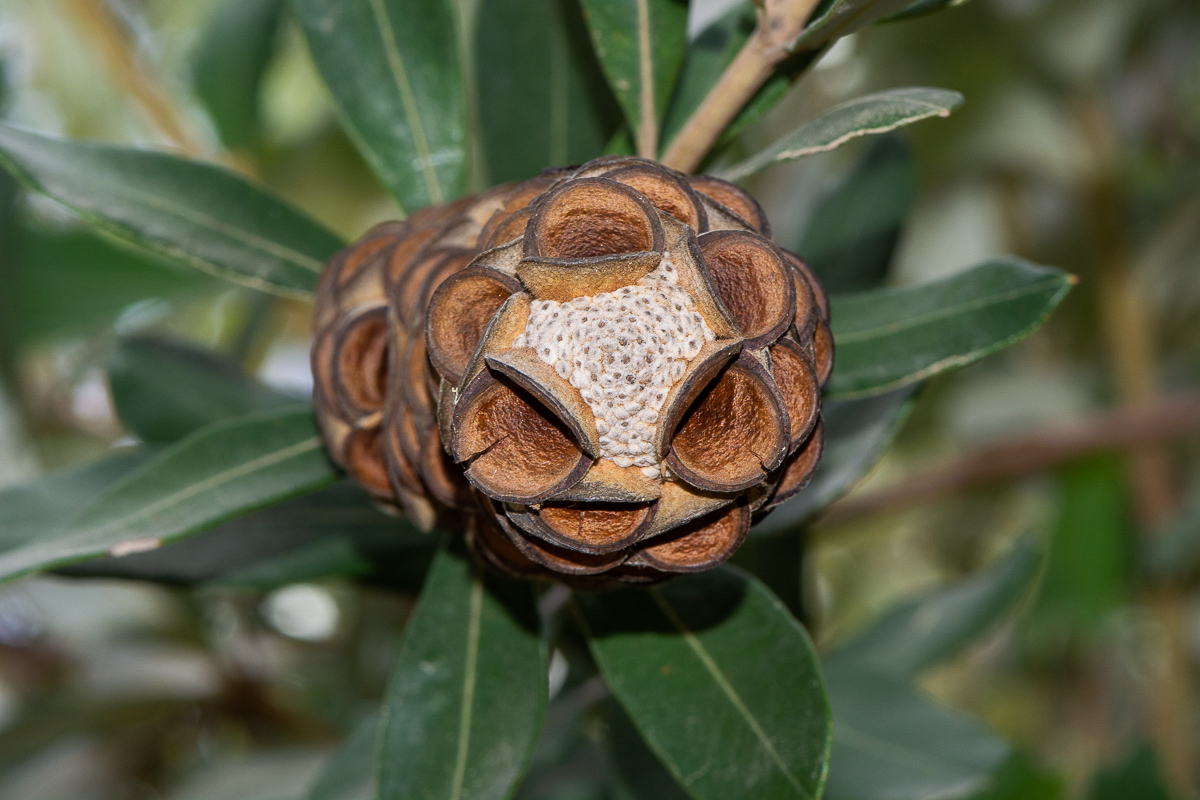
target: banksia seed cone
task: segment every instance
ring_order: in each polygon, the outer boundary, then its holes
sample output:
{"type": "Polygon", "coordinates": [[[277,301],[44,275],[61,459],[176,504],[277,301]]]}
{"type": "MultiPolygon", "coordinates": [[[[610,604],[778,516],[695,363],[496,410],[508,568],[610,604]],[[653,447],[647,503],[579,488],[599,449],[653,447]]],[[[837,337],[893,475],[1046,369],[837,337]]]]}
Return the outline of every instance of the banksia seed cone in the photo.
{"type": "Polygon", "coordinates": [[[313,362],[317,416],[330,453],[380,504],[403,510],[421,527],[461,527],[477,557],[508,573],[588,584],[647,582],[720,564],[740,546],[753,519],[800,491],[821,455],[820,391],[833,367],[827,297],[805,263],[772,243],[763,209],[746,192],[716,178],[683,175],[641,158],[602,158],[578,168],[558,170],[378,226],[334,258],[321,280],[316,302],[313,362]]]}

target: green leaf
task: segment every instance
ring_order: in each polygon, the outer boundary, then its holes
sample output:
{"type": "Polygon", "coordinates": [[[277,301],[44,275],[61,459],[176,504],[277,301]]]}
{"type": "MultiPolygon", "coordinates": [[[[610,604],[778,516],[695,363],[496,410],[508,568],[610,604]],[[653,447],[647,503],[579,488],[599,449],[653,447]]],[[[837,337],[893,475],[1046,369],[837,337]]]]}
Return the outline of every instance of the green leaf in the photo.
{"type": "Polygon", "coordinates": [[[965,4],[969,0],[910,0],[909,4],[900,11],[880,20],[882,22],[889,22],[905,20],[965,4]]]}
{"type": "Polygon", "coordinates": [[[632,721],[617,703],[609,702],[607,712],[607,729],[608,748],[611,755],[618,798],[626,800],[689,800],[689,795],[675,780],[645,743],[632,721]]]}
{"type": "Polygon", "coordinates": [[[740,571],[727,567],[683,578],[649,590],[631,589],[576,597],[589,638],[589,646],[608,684],[647,742],[675,778],[697,800],[819,798],[828,762],[831,723],[819,667],[807,634],[786,609],[760,582],[740,571]]]}
{"type": "Polygon", "coordinates": [[[461,74],[454,13],[449,0],[292,0],[292,5],[304,29],[311,54],[332,95],[345,129],[382,182],[406,210],[449,202],[465,190],[468,171],[466,155],[467,106],[465,87],[461,74]]]}
{"type": "Polygon", "coordinates": [[[379,728],[379,714],[372,713],[362,719],[349,734],[324,768],[304,800],[376,800],[376,740],[379,728]]]}
{"type": "Polygon", "coordinates": [[[1014,753],[994,776],[990,785],[980,793],[972,796],[971,800],[1068,800],[1063,780],[1056,775],[1040,767],[1029,755],[1019,751],[1014,753]]]}
{"type": "Polygon", "coordinates": [[[837,397],[864,397],[918,382],[946,370],[964,366],[1006,347],[1039,329],[1077,280],[1061,270],[1037,266],[1018,258],[996,258],[946,279],[920,285],[883,289],[832,298],[832,317],[838,361],[826,392],[837,397]]]}
{"type": "Polygon", "coordinates": [[[824,673],[835,720],[830,776],[823,800],[959,800],[983,789],[1009,754],[1009,746],[975,719],[937,704],[904,680],[867,671],[830,668],[824,673]]]}
{"type": "Polygon", "coordinates": [[[964,101],[961,94],[949,90],[920,87],[910,87],[871,94],[843,103],[797,129],[748,159],[722,171],[720,176],[728,180],[739,180],[754,174],[772,164],[831,150],[852,139],[866,135],[883,133],[931,117],[946,117],[964,101]]]}
{"type": "Polygon", "coordinates": [[[465,800],[500,800],[509,796],[527,765],[542,724],[548,692],[546,647],[539,635],[532,588],[528,583],[511,583],[480,572],[465,558],[444,550],[435,559],[407,633],[387,690],[380,742],[379,800],[412,800],[446,798],[465,800]]]}
{"type": "Polygon", "coordinates": [[[1039,570],[1043,554],[1035,538],[1027,537],[1020,540],[993,566],[962,582],[898,604],[861,632],[826,655],[823,662],[828,671],[847,669],[869,670],[898,677],[912,677],[955,656],[1004,616],[1028,591],[1039,570]]]}
{"type": "Polygon", "coordinates": [[[108,239],[89,232],[52,232],[28,225],[17,225],[12,232],[13,241],[6,267],[12,271],[14,303],[11,318],[18,343],[29,344],[52,338],[91,332],[110,323],[127,307],[137,302],[153,298],[176,298],[219,286],[208,277],[193,270],[180,267],[123,244],[118,246],[108,239]]]}
{"type": "Polygon", "coordinates": [[[688,44],[683,64],[664,119],[662,141],[665,148],[699,106],[749,37],[756,21],[754,6],[749,2],[741,2],[715,21],[688,44]]]}
{"type": "Polygon", "coordinates": [[[296,404],[297,399],[280,393],[246,376],[235,363],[207,351],[178,342],[154,337],[136,337],[121,341],[108,366],[109,383],[118,415],[127,428],[145,442],[169,444],[209,424],[228,418],[296,404]]]}
{"type": "Polygon", "coordinates": [[[634,133],[634,140],[643,154],[656,152],[659,140],[659,122],[667,107],[673,85],[683,62],[687,44],[687,4],[678,0],[580,0],[599,61],[634,133]]]}
{"type": "Polygon", "coordinates": [[[475,43],[475,60],[482,139],[492,181],[496,183],[526,179],[547,167],[581,163],[600,155],[620,122],[620,114],[597,64],[576,3],[571,0],[490,0],[481,5],[475,43]]]}
{"type": "Polygon", "coordinates": [[[271,58],[284,4],[282,0],[226,0],[225,4],[217,14],[204,33],[195,58],[193,80],[197,94],[208,110],[224,145],[234,149],[249,147],[257,143],[259,132],[259,94],[263,77],[271,58]]]}
{"type": "Polygon", "coordinates": [[[796,251],[804,257],[820,278],[826,290],[834,294],[872,289],[882,284],[906,221],[911,213],[917,197],[917,171],[910,147],[900,136],[887,135],[876,138],[855,168],[842,184],[821,199],[809,220],[796,251]]]}
{"type": "Polygon", "coordinates": [[[819,6],[799,37],[790,45],[793,52],[818,48],[905,9],[914,0],[832,0],[819,6]]]}
{"type": "Polygon", "coordinates": [[[236,518],[216,527],[148,552],[94,559],[59,570],[63,574],[82,577],[114,577],[180,585],[210,583],[263,590],[290,583],[337,578],[358,578],[407,590],[418,590],[442,537],[418,532],[407,520],[382,514],[352,481],[343,482],[236,518]]]}
{"type": "Polygon", "coordinates": [[[93,227],[156,253],[232,281],[285,296],[309,297],[326,260],[340,247],[339,239],[320,225],[250,183],[219,167],[152,151],[56,139],[0,124],[0,160],[20,181],[71,208],[93,227]]]}
{"type": "Polygon", "coordinates": [[[1090,800],[1171,800],[1171,795],[1165,786],[1160,775],[1157,755],[1150,745],[1144,744],[1134,750],[1126,762],[1107,768],[1097,773],[1088,796],[1090,800]]]}
{"type": "Polygon", "coordinates": [[[826,400],[821,408],[825,429],[825,449],[818,467],[809,484],[795,497],[781,505],[751,530],[750,537],[759,538],[798,532],[803,524],[855,486],[877,462],[896,435],[912,407],[913,391],[910,387],[883,394],[856,400],[826,400]]]}
{"type": "Polygon", "coordinates": [[[125,554],[151,549],[238,515],[331,482],[336,476],[324,453],[309,407],[299,407],[253,415],[208,426],[151,458],[108,489],[70,525],[0,553],[0,581],[106,554],[125,554]]]}
{"type": "Polygon", "coordinates": [[[143,464],[153,454],[148,448],[121,448],[90,464],[40,478],[33,482],[0,491],[0,552],[11,550],[40,536],[59,535],[83,509],[96,501],[106,490],[143,464]]]}
{"type": "Polygon", "coordinates": [[[1194,572],[1200,563],[1200,498],[1198,498],[1165,530],[1153,536],[1146,537],[1140,542],[1139,561],[1141,570],[1149,577],[1155,580],[1169,580],[1182,578],[1194,572]]]}

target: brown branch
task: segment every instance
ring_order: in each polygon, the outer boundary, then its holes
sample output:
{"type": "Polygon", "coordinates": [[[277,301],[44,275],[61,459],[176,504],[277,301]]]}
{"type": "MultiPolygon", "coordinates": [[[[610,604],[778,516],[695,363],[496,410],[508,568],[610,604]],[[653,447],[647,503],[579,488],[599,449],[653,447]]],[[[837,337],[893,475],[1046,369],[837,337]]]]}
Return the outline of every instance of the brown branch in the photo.
{"type": "Polygon", "coordinates": [[[178,111],[161,85],[145,68],[135,55],[128,33],[102,0],[69,0],[80,30],[88,34],[100,52],[114,78],[139,105],[159,130],[187,155],[199,155],[200,147],[189,134],[178,111]]]}
{"type": "Polygon", "coordinates": [[[767,0],[759,4],[757,24],[749,39],[675,137],[662,159],[663,164],[684,172],[693,172],[727,127],[784,60],[791,54],[791,43],[800,35],[819,0],[767,0]]]}
{"type": "Polygon", "coordinates": [[[852,497],[833,506],[823,519],[826,524],[840,524],[878,514],[930,503],[951,495],[1010,481],[1046,471],[1064,463],[1095,453],[1130,449],[1200,431],[1200,391],[1164,396],[1155,401],[1128,406],[1082,419],[1071,424],[1032,433],[983,448],[947,463],[920,470],[889,487],[862,496],[852,497]]]}

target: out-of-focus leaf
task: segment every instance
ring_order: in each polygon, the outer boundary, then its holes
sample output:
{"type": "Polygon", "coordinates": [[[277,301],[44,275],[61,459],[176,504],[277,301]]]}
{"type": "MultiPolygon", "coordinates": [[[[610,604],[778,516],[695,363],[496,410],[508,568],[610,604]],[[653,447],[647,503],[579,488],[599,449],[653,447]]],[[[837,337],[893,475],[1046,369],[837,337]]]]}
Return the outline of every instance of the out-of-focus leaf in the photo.
{"type": "Polygon", "coordinates": [[[1009,257],[994,259],[946,279],[916,286],[890,288],[833,297],[832,321],[837,349],[837,362],[827,392],[835,397],[861,397],[888,391],[976,361],[1038,330],[1076,281],[1072,274],[1009,257]]]}
{"type": "Polygon", "coordinates": [[[687,47],[687,3],[679,0],[580,0],[599,61],[634,133],[633,138],[636,143],[657,146],[660,119],[665,111],[687,47]]]}
{"type": "Polygon", "coordinates": [[[828,400],[821,406],[826,438],[823,456],[811,481],[798,495],[780,506],[751,530],[750,537],[763,537],[795,532],[809,519],[854,487],[876,463],[891,442],[911,410],[914,390],[909,387],[857,400],[828,400]]]}
{"type": "Polygon", "coordinates": [[[70,526],[0,552],[0,581],[106,554],[119,555],[148,550],[249,511],[332,482],[336,474],[326,458],[309,407],[299,407],[252,415],[208,426],[154,456],[104,491],[70,526]]]}
{"type": "Polygon", "coordinates": [[[615,773],[617,794],[620,800],[689,800],[689,796],[647,746],[629,717],[618,704],[610,702],[608,710],[608,742],[615,773]]]}
{"type": "Polygon", "coordinates": [[[30,483],[0,491],[0,552],[10,550],[38,538],[62,535],[81,511],[95,502],[106,490],[143,464],[153,453],[149,448],[122,448],[93,463],[67,471],[46,476],[30,483]]]}
{"type": "Polygon", "coordinates": [[[800,36],[792,43],[791,50],[796,51],[809,50],[817,48],[903,10],[912,4],[913,0],[828,0],[819,6],[800,36]]]}
{"type": "Polygon", "coordinates": [[[325,261],[341,246],[337,237],[306,216],[239,177],[219,167],[153,151],[57,139],[0,124],[0,162],[22,182],[71,208],[93,227],[164,256],[239,283],[285,296],[309,297],[325,261]]]}
{"type": "Polygon", "coordinates": [[[719,174],[728,180],[737,180],[750,176],[772,164],[831,150],[852,139],[866,135],[884,133],[914,122],[932,117],[946,117],[964,101],[961,94],[949,90],[921,87],[911,87],[872,94],[843,103],[797,129],[748,159],[724,170],[719,174]]]}
{"type": "Polygon", "coordinates": [[[828,671],[847,669],[869,670],[898,677],[911,677],[958,654],[982,633],[993,625],[1025,595],[1038,571],[1043,555],[1035,539],[1028,537],[1021,540],[993,566],[957,584],[896,605],[861,632],[826,655],[822,662],[828,671]]]}
{"type": "Polygon", "coordinates": [[[218,285],[207,276],[190,269],[183,268],[128,246],[119,246],[102,237],[89,232],[54,233],[26,225],[19,225],[13,232],[12,250],[4,268],[12,271],[13,284],[11,321],[18,343],[32,343],[55,337],[84,333],[110,323],[127,307],[137,302],[153,298],[174,298],[200,292],[218,285]]]}
{"type": "Polygon", "coordinates": [[[284,0],[228,0],[204,33],[195,58],[193,81],[198,95],[210,113],[223,143],[230,148],[245,148],[257,143],[259,123],[259,93],[262,79],[272,55],[284,0]]]}
{"type": "Polygon", "coordinates": [[[1058,517],[1052,535],[1045,578],[1029,620],[1029,629],[1036,636],[1045,635],[1049,641],[1060,641],[1064,632],[1094,632],[1109,612],[1124,601],[1128,593],[1133,542],[1133,518],[1126,493],[1127,481],[1124,466],[1115,456],[1101,456],[1069,465],[1058,472],[1059,502],[1058,517]]]}
{"type": "Polygon", "coordinates": [[[548,692],[546,647],[539,633],[532,588],[528,583],[511,583],[480,572],[466,559],[444,549],[434,560],[389,683],[380,737],[379,800],[412,800],[416,798],[459,798],[463,800],[500,800],[509,796],[527,765],[542,724],[548,692]]]}
{"type": "Polygon", "coordinates": [[[336,578],[354,578],[406,589],[418,589],[442,537],[418,532],[408,521],[383,514],[372,505],[360,488],[346,481],[251,513],[153,551],[125,556],[95,559],[63,568],[60,573],[85,577],[114,577],[183,585],[210,583],[258,589],[266,589],[297,582],[336,578]]]}
{"type": "Polygon", "coordinates": [[[109,381],[118,416],[130,431],[146,442],[169,444],[209,424],[228,418],[296,404],[296,399],[280,393],[246,376],[235,363],[207,351],[178,342],[152,337],[137,337],[121,341],[108,366],[109,381]]]}
{"type": "Polygon", "coordinates": [[[917,172],[911,150],[903,139],[894,135],[877,137],[856,167],[841,185],[822,199],[811,216],[796,251],[806,259],[820,278],[826,290],[834,294],[872,289],[882,284],[905,223],[911,212],[917,196],[917,172]]]}
{"type": "Polygon", "coordinates": [[[689,43],[663,125],[662,143],[667,146],[674,136],[699,106],[748,38],[755,25],[756,17],[752,3],[747,1],[738,4],[714,22],[689,43]]]}
{"type": "Polygon", "coordinates": [[[1141,569],[1146,575],[1156,580],[1176,579],[1193,573],[1200,564],[1200,501],[1194,501],[1171,526],[1157,535],[1143,538],[1140,544],[1139,562],[1141,569]]]}
{"type": "Polygon", "coordinates": [[[969,797],[984,788],[1009,754],[1008,745],[976,720],[936,703],[905,680],[862,670],[829,668],[825,673],[835,724],[829,781],[824,796],[825,800],[956,800],[969,797]]]}
{"type": "Polygon", "coordinates": [[[376,800],[376,743],[379,727],[379,715],[373,712],[356,725],[321,772],[316,781],[306,796],[305,800],[376,800]]]}
{"type": "MultiPolygon", "coordinates": [[[[588,677],[572,682],[579,675],[569,674],[563,688],[551,702],[528,770],[515,796],[516,800],[619,800],[611,795],[612,771],[608,755],[595,740],[593,731],[597,716],[594,711],[608,695],[602,680],[592,670],[587,670],[588,677]]],[[[573,674],[582,662],[577,661],[567,671],[573,674]]],[[[616,705],[610,702],[604,704],[605,708],[616,705]]]]}
{"type": "Polygon", "coordinates": [[[459,58],[454,13],[449,0],[290,0],[304,30],[314,60],[333,97],[346,131],[378,176],[406,210],[451,201],[465,190],[468,171],[466,155],[467,105],[459,58]]]}
{"type": "Polygon", "coordinates": [[[582,163],[601,154],[620,122],[620,114],[596,62],[577,4],[571,0],[491,0],[481,4],[475,46],[481,134],[493,183],[527,179],[545,167],[582,163]]]}
{"type": "Polygon", "coordinates": [[[989,786],[981,792],[972,796],[971,800],[1068,800],[1063,780],[1057,776],[1044,770],[1034,763],[1031,757],[1021,752],[1015,752],[994,776],[989,786]]]}
{"type": "Polygon", "coordinates": [[[1104,769],[1096,775],[1088,796],[1089,800],[1171,800],[1171,795],[1165,786],[1160,775],[1157,756],[1151,745],[1143,744],[1133,752],[1125,763],[1104,769]]]}
{"type": "Polygon", "coordinates": [[[593,654],[609,686],[650,746],[675,778],[697,800],[820,797],[828,762],[831,720],[815,654],[805,632],[784,606],[761,583],[740,571],[727,567],[681,578],[661,587],[576,596],[593,654]]]}

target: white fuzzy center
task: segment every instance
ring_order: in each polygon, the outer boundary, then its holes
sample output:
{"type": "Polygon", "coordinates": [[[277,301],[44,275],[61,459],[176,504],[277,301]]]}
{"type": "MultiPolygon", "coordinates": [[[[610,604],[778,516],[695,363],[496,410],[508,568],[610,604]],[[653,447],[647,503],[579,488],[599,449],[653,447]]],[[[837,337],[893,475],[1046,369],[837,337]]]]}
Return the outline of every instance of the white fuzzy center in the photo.
{"type": "Polygon", "coordinates": [[[533,347],[540,358],[579,391],[595,416],[602,456],[622,467],[638,466],[650,478],[660,477],[660,465],[655,457],[653,444],[658,417],[671,387],[684,376],[687,365],[698,356],[703,344],[716,336],[698,312],[692,296],[678,285],[678,269],[665,257],[659,267],[632,285],[610,292],[576,298],[569,302],[535,301],[524,333],[518,336],[513,347],[533,347]]]}

